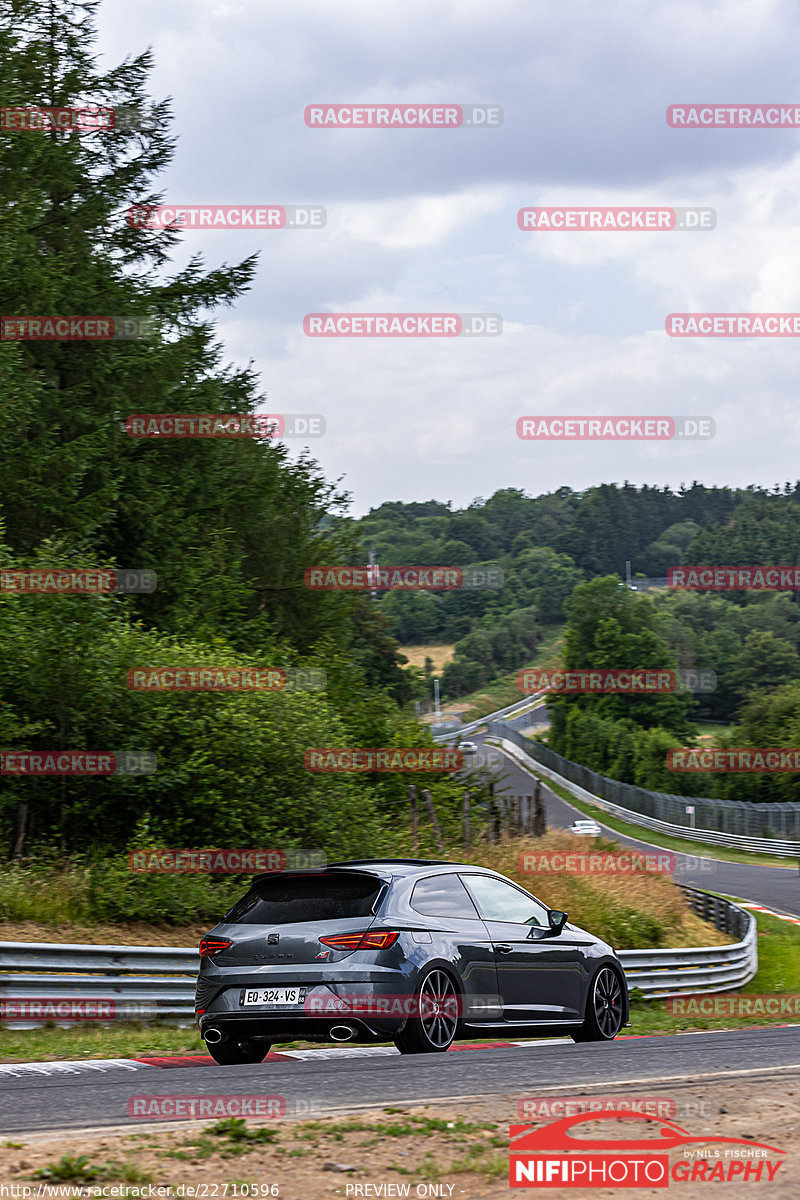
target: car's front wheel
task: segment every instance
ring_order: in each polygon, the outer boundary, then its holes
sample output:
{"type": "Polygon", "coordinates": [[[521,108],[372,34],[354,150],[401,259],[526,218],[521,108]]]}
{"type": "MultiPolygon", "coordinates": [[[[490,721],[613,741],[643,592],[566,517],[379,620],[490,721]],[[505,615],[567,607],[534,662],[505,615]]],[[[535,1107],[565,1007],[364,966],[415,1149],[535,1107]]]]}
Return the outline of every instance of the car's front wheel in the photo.
{"type": "Polygon", "coordinates": [[[590,985],[584,1022],[580,1029],[573,1031],[571,1035],[574,1041],[579,1042],[612,1040],[617,1036],[623,1020],[623,997],[622,984],[617,972],[610,967],[603,967],[596,974],[590,985]]]}
{"type": "Polygon", "coordinates": [[[264,1060],[270,1049],[271,1044],[253,1039],[238,1041],[229,1038],[220,1042],[206,1044],[209,1053],[216,1063],[221,1065],[256,1064],[264,1060]]]}
{"type": "Polygon", "coordinates": [[[422,977],[415,991],[414,1015],[410,1017],[404,1029],[394,1040],[401,1054],[436,1052],[446,1051],[454,1040],[458,1022],[458,994],[452,979],[442,970],[430,970],[422,977]]]}

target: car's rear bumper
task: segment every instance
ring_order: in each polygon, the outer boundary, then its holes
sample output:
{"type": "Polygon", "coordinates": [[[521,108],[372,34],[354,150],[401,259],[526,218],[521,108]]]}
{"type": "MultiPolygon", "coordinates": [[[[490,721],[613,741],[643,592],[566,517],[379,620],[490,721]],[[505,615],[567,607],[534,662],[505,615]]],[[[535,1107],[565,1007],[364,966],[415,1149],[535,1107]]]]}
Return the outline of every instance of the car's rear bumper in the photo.
{"type": "Polygon", "coordinates": [[[405,1020],[355,1017],[349,1016],[336,1019],[287,1014],[211,1013],[200,1017],[200,1033],[203,1038],[212,1029],[220,1030],[224,1037],[235,1040],[260,1039],[273,1044],[302,1040],[306,1041],[375,1043],[390,1040],[404,1028],[405,1020]],[[352,1035],[335,1037],[331,1032],[338,1027],[352,1030],[352,1035]]]}
{"type": "Polygon", "coordinates": [[[413,1002],[413,993],[401,991],[396,976],[392,981],[383,976],[378,983],[335,981],[307,985],[303,1005],[277,1009],[259,1006],[243,1007],[242,996],[248,985],[217,982],[221,987],[211,1001],[197,1005],[206,1009],[198,1018],[201,1035],[212,1026],[227,1034],[235,1030],[239,1037],[259,1036],[271,1041],[283,1041],[301,1038],[309,1040],[338,1040],[330,1036],[330,1030],[338,1026],[352,1026],[360,1039],[383,1040],[393,1037],[405,1027],[413,1002]]]}

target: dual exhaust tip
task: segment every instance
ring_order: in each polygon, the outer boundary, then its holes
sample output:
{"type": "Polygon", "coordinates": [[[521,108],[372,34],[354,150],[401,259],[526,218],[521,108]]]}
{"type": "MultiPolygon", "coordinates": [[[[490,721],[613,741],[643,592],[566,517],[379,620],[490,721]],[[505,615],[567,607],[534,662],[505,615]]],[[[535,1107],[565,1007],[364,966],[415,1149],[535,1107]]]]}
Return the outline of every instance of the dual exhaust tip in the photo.
{"type": "MultiPolygon", "coordinates": [[[[331,1027],[329,1034],[332,1040],[339,1043],[349,1041],[357,1036],[357,1030],[353,1025],[339,1024],[331,1027]]],[[[203,1033],[204,1040],[209,1044],[217,1044],[227,1039],[228,1035],[217,1027],[212,1026],[206,1029],[203,1033]]]]}

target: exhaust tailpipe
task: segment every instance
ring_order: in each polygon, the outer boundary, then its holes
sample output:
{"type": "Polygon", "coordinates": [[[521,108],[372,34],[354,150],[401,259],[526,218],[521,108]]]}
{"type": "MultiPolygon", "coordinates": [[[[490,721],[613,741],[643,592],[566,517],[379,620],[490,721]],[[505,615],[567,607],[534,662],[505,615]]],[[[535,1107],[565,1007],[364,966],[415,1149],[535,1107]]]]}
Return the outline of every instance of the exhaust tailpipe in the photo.
{"type": "Polygon", "coordinates": [[[205,1030],[203,1034],[203,1037],[206,1042],[212,1044],[216,1044],[224,1040],[226,1036],[221,1030],[215,1027],[212,1027],[205,1030]]]}
{"type": "Polygon", "coordinates": [[[351,1040],[356,1036],[357,1032],[355,1028],[351,1025],[336,1025],[331,1027],[329,1032],[332,1039],[337,1042],[342,1042],[351,1040]]]}

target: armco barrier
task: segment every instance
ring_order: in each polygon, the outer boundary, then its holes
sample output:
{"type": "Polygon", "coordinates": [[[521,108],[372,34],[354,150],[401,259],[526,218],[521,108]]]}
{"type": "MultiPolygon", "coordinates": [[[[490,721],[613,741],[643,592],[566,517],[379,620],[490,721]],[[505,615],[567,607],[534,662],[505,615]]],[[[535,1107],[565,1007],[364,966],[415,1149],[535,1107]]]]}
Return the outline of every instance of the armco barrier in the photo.
{"type": "MultiPolygon", "coordinates": [[[[199,960],[197,951],[183,948],[71,945],[38,943],[0,942],[0,1000],[114,1000],[116,1019],[139,1020],[159,1019],[189,1023],[194,1019],[194,992],[199,960]]],[[[738,939],[735,943],[718,947],[622,951],[618,953],[631,988],[637,987],[649,999],[698,992],[724,991],[740,987],[752,978],[757,968],[756,918],[727,901],[687,887],[686,893],[696,911],[714,922],[716,927],[738,939]]],[[[42,1020],[13,1020],[2,1023],[12,1029],[44,1024],[42,1020]]]]}
{"type": "Polygon", "coordinates": [[[603,776],[580,764],[571,762],[543,744],[528,739],[503,721],[486,719],[487,736],[511,742],[531,758],[539,770],[560,782],[602,810],[641,827],[689,840],[785,857],[800,857],[800,841],[786,836],[765,836],[765,830],[780,830],[781,834],[800,833],[800,802],[772,802],[758,803],[676,795],[652,791],[603,776]],[[690,826],[686,812],[686,806],[694,806],[695,823],[690,826]]]}

